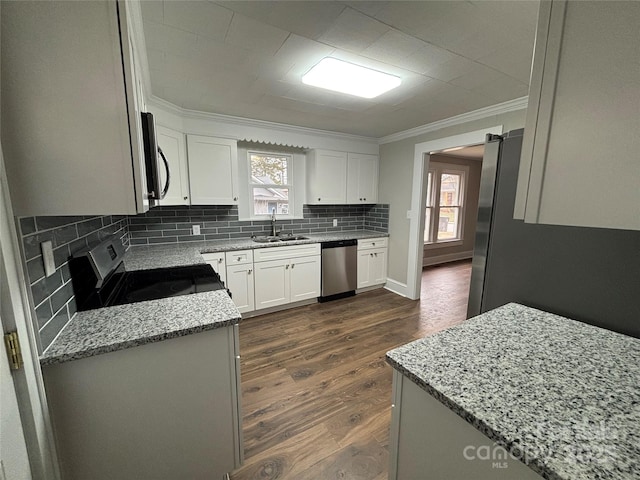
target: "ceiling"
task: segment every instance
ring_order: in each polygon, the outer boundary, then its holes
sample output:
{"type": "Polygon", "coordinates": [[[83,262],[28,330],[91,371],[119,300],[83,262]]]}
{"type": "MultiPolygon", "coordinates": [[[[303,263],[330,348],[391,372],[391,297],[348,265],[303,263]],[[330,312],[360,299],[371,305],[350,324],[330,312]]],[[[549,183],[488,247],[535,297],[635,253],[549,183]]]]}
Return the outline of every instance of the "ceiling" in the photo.
{"type": "Polygon", "coordinates": [[[146,0],[141,2],[152,95],[183,108],[374,137],[384,136],[527,95],[538,5],[537,1],[260,1],[204,1],[146,0]],[[327,55],[400,76],[401,86],[374,99],[364,99],[301,84],[301,76],[327,55]]]}

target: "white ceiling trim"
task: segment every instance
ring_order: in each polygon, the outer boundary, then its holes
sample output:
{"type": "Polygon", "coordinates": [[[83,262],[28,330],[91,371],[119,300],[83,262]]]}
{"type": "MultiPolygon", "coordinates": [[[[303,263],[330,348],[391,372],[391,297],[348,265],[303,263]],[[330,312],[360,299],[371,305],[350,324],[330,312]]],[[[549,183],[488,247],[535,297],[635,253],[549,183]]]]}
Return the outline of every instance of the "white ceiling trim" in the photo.
{"type": "MultiPolygon", "coordinates": [[[[273,129],[283,132],[296,134],[311,135],[318,137],[324,137],[332,139],[371,143],[378,144],[378,138],[329,131],[267,121],[227,115],[184,109],[173,104],[154,95],[150,95],[148,102],[166,110],[185,119],[206,120],[252,128],[273,129]]],[[[254,139],[254,141],[270,141],[262,139],[254,139]]]]}
{"type": "Polygon", "coordinates": [[[524,96],[516,99],[476,110],[438,121],[382,137],[378,139],[379,144],[384,144],[402,140],[438,130],[447,127],[485,118],[490,116],[502,114],[527,108],[528,97],[524,96]]]}

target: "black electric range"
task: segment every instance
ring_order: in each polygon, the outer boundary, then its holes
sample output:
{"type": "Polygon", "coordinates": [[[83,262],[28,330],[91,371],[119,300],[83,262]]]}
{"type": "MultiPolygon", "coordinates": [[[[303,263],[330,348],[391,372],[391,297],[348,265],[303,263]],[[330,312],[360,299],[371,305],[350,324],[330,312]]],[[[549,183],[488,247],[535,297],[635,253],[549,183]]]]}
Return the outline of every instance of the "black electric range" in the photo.
{"type": "Polygon", "coordinates": [[[104,307],[211,291],[225,288],[218,275],[209,264],[205,264],[133,271],[125,271],[122,261],[125,252],[119,238],[112,238],[91,249],[74,256],[69,263],[78,311],[82,311],[104,307]]]}

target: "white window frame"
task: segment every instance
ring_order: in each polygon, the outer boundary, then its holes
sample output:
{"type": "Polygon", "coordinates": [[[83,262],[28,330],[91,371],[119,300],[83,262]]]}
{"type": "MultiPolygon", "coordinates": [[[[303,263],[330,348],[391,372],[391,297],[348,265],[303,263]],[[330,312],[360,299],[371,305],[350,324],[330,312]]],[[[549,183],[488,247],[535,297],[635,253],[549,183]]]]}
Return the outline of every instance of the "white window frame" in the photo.
{"type": "Polygon", "coordinates": [[[285,152],[262,150],[247,150],[247,179],[248,191],[249,213],[250,219],[255,220],[266,220],[270,218],[271,213],[263,214],[255,214],[254,207],[253,187],[283,189],[288,189],[288,200],[289,210],[287,214],[280,213],[276,213],[277,219],[291,219],[295,218],[295,193],[294,154],[285,152]],[[252,182],[251,165],[251,155],[278,156],[287,157],[287,184],[282,185],[276,184],[264,184],[252,182]]]}
{"type": "MultiPolygon", "coordinates": [[[[431,173],[432,177],[431,186],[427,185],[427,195],[431,194],[431,199],[425,198],[425,216],[428,209],[431,208],[432,212],[430,217],[428,241],[423,239],[425,249],[449,247],[462,245],[464,242],[464,220],[466,212],[467,187],[469,172],[468,166],[432,161],[429,165],[428,173],[431,173]],[[440,198],[441,178],[442,174],[452,174],[461,176],[460,195],[459,206],[459,217],[457,237],[454,239],[437,240],[439,216],[433,213],[443,208],[447,208],[439,206],[440,198]],[[431,203],[431,207],[427,206],[431,203]]],[[[425,220],[425,228],[427,228],[426,219],[425,220]]]]}

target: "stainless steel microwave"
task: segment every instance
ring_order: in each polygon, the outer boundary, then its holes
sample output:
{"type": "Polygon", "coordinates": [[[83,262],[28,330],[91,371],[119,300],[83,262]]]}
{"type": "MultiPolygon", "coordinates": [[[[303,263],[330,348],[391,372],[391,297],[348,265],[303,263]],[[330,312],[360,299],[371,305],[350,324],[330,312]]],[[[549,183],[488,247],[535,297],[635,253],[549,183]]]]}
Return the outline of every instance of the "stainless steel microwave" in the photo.
{"type": "Polygon", "coordinates": [[[150,207],[158,205],[160,200],[164,199],[169,188],[170,182],[170,171],[168,162],[162,150],[157,144],[155,128],[155,121],[152,113],[146,112],[141,113],[143,140],[145,159],[146,194],[150,207]],[[161,185],[160,166],[159,162],[161,158],[166,172],[166,179],[164,187],[161,185]]]}

